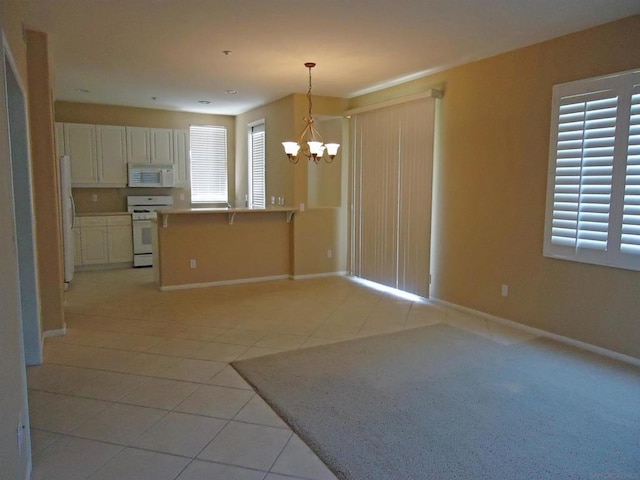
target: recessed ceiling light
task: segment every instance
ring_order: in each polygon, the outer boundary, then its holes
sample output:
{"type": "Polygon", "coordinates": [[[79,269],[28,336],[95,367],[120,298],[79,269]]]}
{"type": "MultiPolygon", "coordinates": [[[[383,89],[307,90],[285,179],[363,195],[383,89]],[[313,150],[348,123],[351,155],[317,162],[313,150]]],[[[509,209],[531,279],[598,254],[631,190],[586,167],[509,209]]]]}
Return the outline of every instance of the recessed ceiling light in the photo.
{"type": "Polygon", "coordinates": [[[198,103],[203,105],[207,105],[211,103],[210,101],[204,100],[199,100],[198,103]]]}
{"type": "Polygon", "coordinates": [[[77,88],[75,91],[78,93],[90,93],[90,90],[83,88],[77,88]]]}
{"type": "Polygon", "coordinates": [[[236,90],[232,90],[232,89],[230,90],[226,90],[225,93],[230,95],[234,95],[238,94],[238,91],[236,90]]]}

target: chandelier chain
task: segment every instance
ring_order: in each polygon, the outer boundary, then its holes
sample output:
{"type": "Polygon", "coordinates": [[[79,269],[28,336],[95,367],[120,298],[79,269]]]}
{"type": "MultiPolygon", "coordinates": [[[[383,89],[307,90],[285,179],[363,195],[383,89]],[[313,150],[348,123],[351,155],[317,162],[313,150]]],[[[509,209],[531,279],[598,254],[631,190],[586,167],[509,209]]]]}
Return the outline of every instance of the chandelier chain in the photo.
{"type": "Polygon", "coordinates": [[[311,71],[313,67],[309,66],[308,68],[309,72],[309,88],[307,93],[308,105],[308,111],[309,119],[313,118],[312,117],[311,115],[312,109],[312,99],[311,95],[312,87],[312,75],[311,71]]]}

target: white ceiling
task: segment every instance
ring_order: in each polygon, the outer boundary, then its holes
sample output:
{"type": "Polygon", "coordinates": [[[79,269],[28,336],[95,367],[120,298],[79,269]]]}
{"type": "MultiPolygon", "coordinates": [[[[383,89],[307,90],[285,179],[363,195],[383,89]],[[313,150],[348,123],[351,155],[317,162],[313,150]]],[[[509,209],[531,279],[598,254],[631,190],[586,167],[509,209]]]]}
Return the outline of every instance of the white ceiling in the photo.
{"type": "Polygon", "coordinates": [[[306,93],[308,78],[304,62],[317,62],[313,75],[313,94],[349,97],[406,79],[535,43],[631,15],[640,13],[640,1],[636,0],[182,0],[28,0],[27,27],[48,32],[54,73],[56,100],[123,105],[234,115],[294,92],[306,93]],[[197,100],[210,100],[211,105],[198,105],[197,100]],[[236,95],[225,94],[225,90],[238,90],[236,95]]]}

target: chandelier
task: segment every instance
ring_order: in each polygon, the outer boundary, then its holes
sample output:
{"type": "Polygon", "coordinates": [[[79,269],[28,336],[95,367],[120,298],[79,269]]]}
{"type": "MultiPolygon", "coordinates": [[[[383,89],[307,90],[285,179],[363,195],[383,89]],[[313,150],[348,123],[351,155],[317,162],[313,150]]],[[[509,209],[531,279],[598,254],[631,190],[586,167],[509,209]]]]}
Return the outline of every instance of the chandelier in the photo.
{"type": "Polygon", "coordinates": [[[333,143],[324,144],[322,137],[313,125],[311,92],[312,88],[312,82],[311,69],[317,64],[310,62],[304,64],[309,69],[309,88],[307,93],[308,107],[308,115],[305,119],[306,125],[301,134],[297,142],[282,142],[285,152],[292,163],[297,164],[301,154],[318,164],[322,157],[328,163],[332,163],[341,144],[333,143]]]}

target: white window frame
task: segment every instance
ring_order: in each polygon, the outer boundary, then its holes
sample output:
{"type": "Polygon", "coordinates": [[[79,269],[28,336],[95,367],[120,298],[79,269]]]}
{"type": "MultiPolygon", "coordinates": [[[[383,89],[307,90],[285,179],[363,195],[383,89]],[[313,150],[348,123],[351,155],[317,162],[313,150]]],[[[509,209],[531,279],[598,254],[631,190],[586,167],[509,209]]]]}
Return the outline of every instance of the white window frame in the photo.
{"type": "Polygon", "coordinates": [[[189,130],[190,146],[190,166],[191,204],[223,204],[228,205],[228,167],[227,130],[225,126],[203,125],[191,125],[189,130]]]}
{"type": "Polygon", "coordinates": [[[265,123],[264,119],[252,123],[248,125],[248,163],[247,167],[248,185],[248,202],[251,207],[258,208],[266,208],[266,132],[265,123]],[[262,140],[262,150],[255,150],[255,142],[262,140]]]}
{"type": "Polygon", "coordinates": [[[543,254],[547,257],[632,270],[640,270],[640,69],[602,77],[566,83],[554,86],[553,91],[544,246],[543,254]]]}

